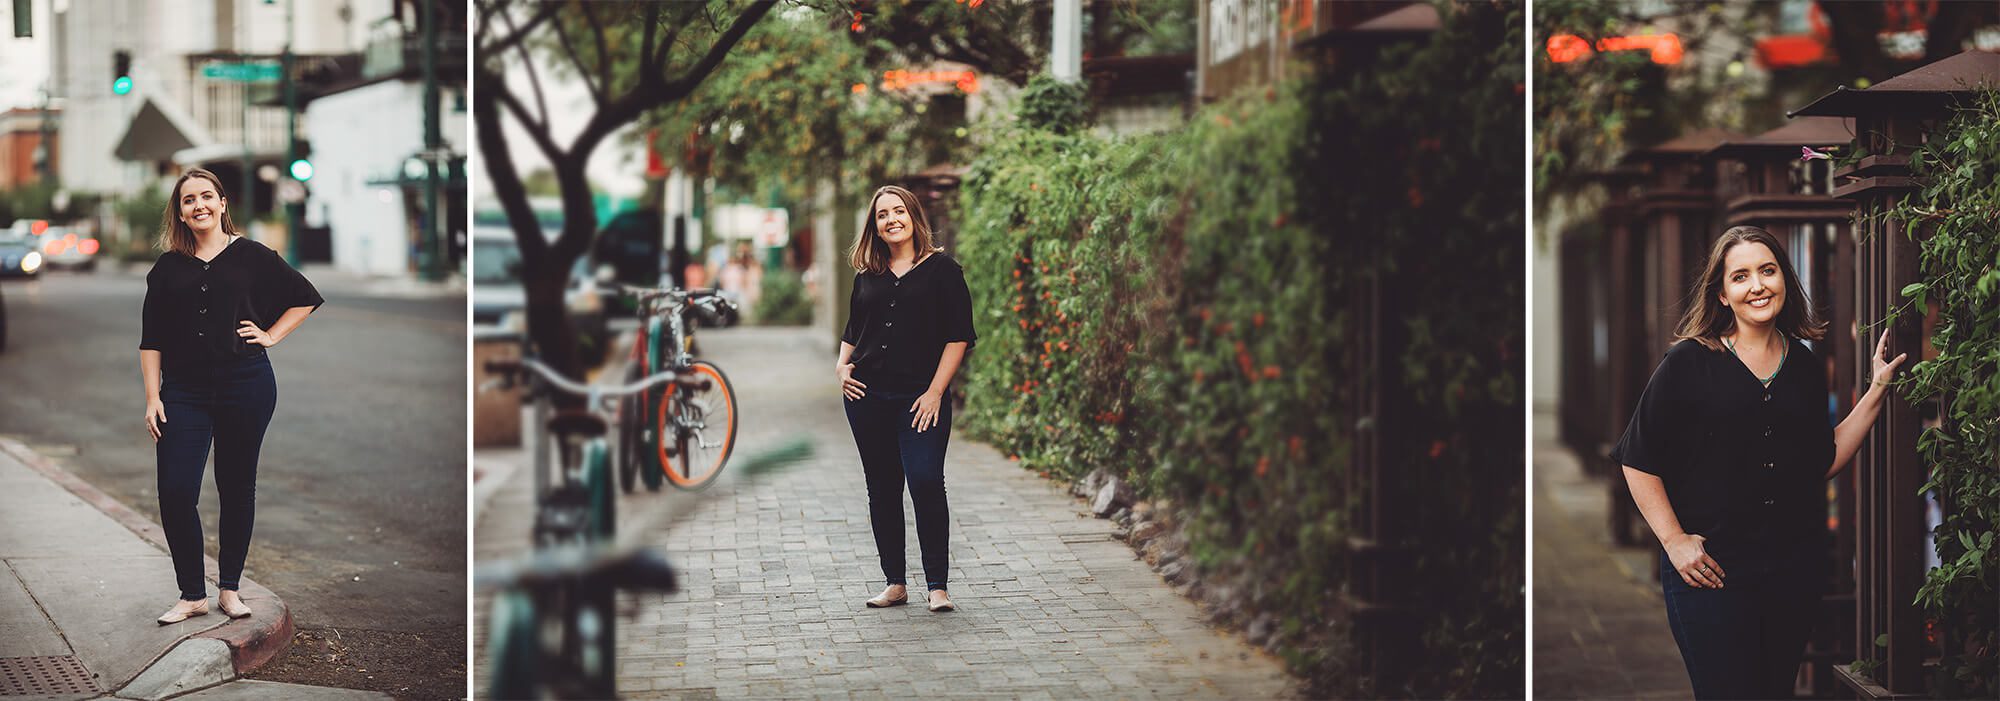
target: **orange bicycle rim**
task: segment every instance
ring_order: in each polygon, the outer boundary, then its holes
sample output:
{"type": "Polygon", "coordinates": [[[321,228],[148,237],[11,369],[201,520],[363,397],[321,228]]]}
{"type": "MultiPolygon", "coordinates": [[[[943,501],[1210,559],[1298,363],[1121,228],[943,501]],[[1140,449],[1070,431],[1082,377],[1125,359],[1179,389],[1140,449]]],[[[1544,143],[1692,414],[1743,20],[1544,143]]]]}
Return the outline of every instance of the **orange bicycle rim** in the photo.
{"type": "MultiPolygon", "coordinates": [[[[678,431],[671,431],[668,422],[671,416],[676,393],[681,389],[676,382],[667,384],[658,407],[656,430],[656,448],[660,469],[669,481],[680,487],[688,487],[701,484],[712,478],[726,462],[729,456],[729,446],[725,442],[725,449],[712,465],[705,466],[700,474],[684,475],[672,468],[673,457],[667,453],[668,440],[678,441],[678,431]]],[[[719,394],[725,404],[725,425],[721,426],[724,438],[734,435],[736,413],[733,404],[733,392],[728,391],[726,380],[713,367],[697,364],[688,369],[690,373],[707,376],[720,390],[719,394]]]]}

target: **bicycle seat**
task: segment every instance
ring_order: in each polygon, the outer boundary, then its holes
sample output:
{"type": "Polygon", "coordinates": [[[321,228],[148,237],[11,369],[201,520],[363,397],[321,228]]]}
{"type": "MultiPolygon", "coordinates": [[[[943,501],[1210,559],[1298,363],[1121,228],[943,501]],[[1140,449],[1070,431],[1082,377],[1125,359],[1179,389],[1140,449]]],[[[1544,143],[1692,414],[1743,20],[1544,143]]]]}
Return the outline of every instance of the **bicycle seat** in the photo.
{"type": "Polygon", "coordinates": [[[601,417],[586,411],[561,411],[548,422],[548,429],[559,438],[597,438],[605,435],[608,430],[607,424],[601,417]]]}

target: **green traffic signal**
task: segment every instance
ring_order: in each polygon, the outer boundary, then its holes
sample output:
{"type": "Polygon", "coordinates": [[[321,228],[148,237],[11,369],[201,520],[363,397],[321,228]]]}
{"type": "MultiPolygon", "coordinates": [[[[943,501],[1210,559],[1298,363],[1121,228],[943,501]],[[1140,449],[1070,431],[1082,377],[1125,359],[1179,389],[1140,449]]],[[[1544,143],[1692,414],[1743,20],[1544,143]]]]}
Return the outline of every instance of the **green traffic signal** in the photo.
{"type": "Polygon", "coordinates": [[[129,94],[133,87],[133,80],[128,76],[120,76],[114,80],[112,88],[113,94],[122,96],[129,94]]]}
{"type": "Polygon", "coordinates": [[[310,180],[315,170],[309,160],[303,159],[297,159],[292,162],[289,167],[290,175],[296,180],[302,182],[310,180]]]}

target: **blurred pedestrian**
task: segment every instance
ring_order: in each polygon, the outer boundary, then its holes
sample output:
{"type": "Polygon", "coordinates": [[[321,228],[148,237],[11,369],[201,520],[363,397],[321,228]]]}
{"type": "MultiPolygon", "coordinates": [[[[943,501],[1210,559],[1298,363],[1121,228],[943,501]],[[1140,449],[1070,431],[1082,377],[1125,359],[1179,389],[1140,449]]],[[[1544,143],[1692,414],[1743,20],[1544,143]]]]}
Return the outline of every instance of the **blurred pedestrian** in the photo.
{"type": "Polygon", "coordinates": [[[750,242],[738,242],[734,252],[723,266],[718,277],[720,288],[737,294],[743,307],[755,309],[762,282],[763,272],[761,263],[756,260],[750,242]]]}
{"type": "Polygon", "coordinates": [[[1831,426],[1826,407],[1827,371],[1804,341],[1821,339],[1825,331],[1777,238],[1759,227],[1741,226],[1726,230],[1712,248],[1676,334],[1679,342],[1668,350],[1648,384],[1613,457],[1620,462],[1635,501],[1662,546],[1661,581],[1668,618],[1697,699],[1789,698],[1826,577],[1825,484],[1847,465],[1878,416],[1887,384],[1908,354],[1886,361],[1886,330],[1874,351],[1870,387],[1838,427],[1831,426]]]}
{"type": "Polygon", "coordinates": [[[951,404],[944,396],[965,355],[976,341],[968,289],[960,265],[937,246],[916,195],[905,189],[886,185],[870,196],[870,212],[849,256],[856,273],[836,370],[845,398],[845,410],[860,456],[867,485],[872,528],[887,588],[865,604],[879,608],[907,603],[902,496],[906,482],[913,501],[931,612],[955,610],[947,591],[949,563],[949,519],[943,471],[951,424],[951,404]]]}
{"type": "Polygon", "coordinates": [[[197,508],[201,480],[211,443],[215,452],[215,481],[220,498],[218,607],[232,619],[253,615],[238,593],[254,520],[256,471],[261,444],[276,404],[276,383],[266,351],[292,333],[324,301],[310,282],[273,250],[237,234],[218,176],[198,167],[180,176],[164,214],[158,246],[164,251],[147,276],[140,349],[146,427],[156,443],[157,488],[162,522],[174,566],[181,600],[157,620],[162,626],[209,613],[204,577],[202,526],[197,508]]]}

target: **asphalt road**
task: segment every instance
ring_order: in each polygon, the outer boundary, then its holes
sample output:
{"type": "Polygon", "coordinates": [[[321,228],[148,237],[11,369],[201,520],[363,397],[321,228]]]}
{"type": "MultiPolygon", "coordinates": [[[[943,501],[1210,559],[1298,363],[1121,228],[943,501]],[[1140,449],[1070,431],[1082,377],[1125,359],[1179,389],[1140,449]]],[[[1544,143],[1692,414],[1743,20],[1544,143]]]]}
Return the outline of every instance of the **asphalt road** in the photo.
{"type": "MultiPolygon", "coordinates": [[[[463,294],[421,299],[364,296],[364,285],[343,290],[340,279],[316,280],[327,303],[271,353],[280,397],[260,460],[256,530],[245,574],[284,597],[302,631],[347,631],[350,642],[434,649],[355,651],[398,685],[382,690],[413,697],[462,694],[466,588],[466,310],[463,294]]],[[[154,447],[144,427],[137,354],[144,280],[140,271],[45,275],[40,281],[5,281],[7,348],[0,356],[0,434],[17,437],[142,514],[157,515],[154,447]]],[[[214,556],[218,501],[211,477],[205,477],[201,508],[209,554],[214,556]]],[[[312,682],[375,687],[367,674],[307,670],[312,682]]],[[[160,600],[171,603],[173,582],[162,581],[160,600]]]]}

